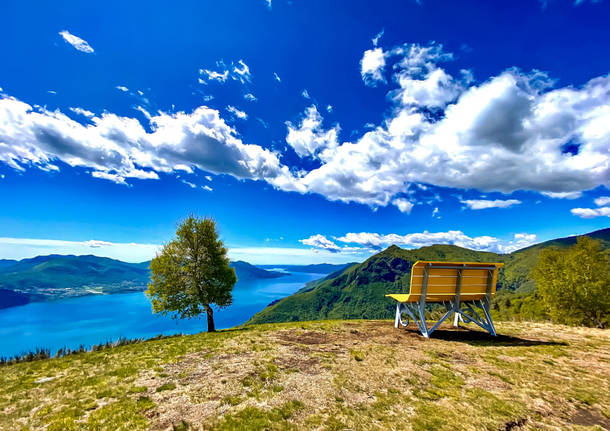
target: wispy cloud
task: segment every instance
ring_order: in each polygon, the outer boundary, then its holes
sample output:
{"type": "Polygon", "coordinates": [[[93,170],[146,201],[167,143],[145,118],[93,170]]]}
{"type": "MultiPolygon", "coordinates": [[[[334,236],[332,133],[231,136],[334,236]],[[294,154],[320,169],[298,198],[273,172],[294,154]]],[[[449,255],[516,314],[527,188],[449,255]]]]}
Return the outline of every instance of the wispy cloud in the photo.
{"type": "Polygon", "coordinates": [[[226,109],[227,111],[232,114],[236,117],[243,120],[247,119],[248,116],[247,116],[246,112],[242,111],[235,107],[231,105],[230,105],[226,107],[226,109]]]}
{"type": "Polygon", "coordinates": [[[9,259],[20,259],[33,257],[38,255],[57,254],[69,254],[78,255],[93,254],[97,256],[113,258],[129,262],[141,262],[151,259],[160,248],[161,246],[157,244],[135,243],[121,243],[99,240],[68,241],[64,240],[20,238],[0,237],[0,258],[9,259]]]}
{"type": "Polygon", "coordinates": [[[493,200],[475,199],[473,200],[461,200],[461,203],[465,204],[469,208],[473,210],[477,210],[493,208],[507,208],[516,205],[521,204],[521,201],[515,199],[501,200],[493,200]]]}
{"type": "Polygon", "coordinates": [[[93,53],[94,49],[90,46],[88,42],[81,38],[72,34],[68,30],[64,30],[59,32],[59,34],[64,40],[66,42],[73,46],[76,50],[86,53],[93,53]]]}

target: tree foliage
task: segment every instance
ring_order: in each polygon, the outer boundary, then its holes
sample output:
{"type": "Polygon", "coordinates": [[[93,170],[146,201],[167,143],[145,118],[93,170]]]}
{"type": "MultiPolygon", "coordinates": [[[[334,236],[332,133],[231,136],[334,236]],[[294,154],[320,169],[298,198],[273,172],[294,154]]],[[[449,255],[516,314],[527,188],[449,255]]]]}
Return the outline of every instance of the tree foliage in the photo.
{"type": "Polygon", "coordinates": [[[229,267],[229,260],[223,242],[219,240],[215,222],[211,219],[188,216],[178,227],[175,239],[165,245],[162,250],[151,262],[151,279],[146,292],[151,299],[154,313],[171,314],[173,318],[188,318],[195,317],[203,313],[207,314],[208,331],[215,331],[212,304],[219,308],[226,307],[232,303],[232,289],[237,280],[234,269],[229,267]]]}
{"type": "Polygon", "coordinates": [[[536,281],[538,292],[548,309],[552,318],[560,323],[579,324],[604,328],[610,323],[610,264],[608,255],[601,247],[600,242],[585,236],[579,237],[576,245],[568,249],[546,249],[540,253],[537,265],[532,269],[532,276],[536,281]]]}

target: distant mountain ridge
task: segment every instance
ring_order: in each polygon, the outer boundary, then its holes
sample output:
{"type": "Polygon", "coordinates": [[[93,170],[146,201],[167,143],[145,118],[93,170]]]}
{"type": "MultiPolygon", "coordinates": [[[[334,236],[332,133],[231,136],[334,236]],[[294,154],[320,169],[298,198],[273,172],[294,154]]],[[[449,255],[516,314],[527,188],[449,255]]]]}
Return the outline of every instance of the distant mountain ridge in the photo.
{"type": "MultiPolygon", "coordinates": [[[[541,250],[548,247],[567,247],[576,243],[576,237],[566,237],[548,241],[507,254],[501,254],[471,250],[453,245],[434,245],[412,250],[402,249],[394,244],[359,264],[350,266],[339,272],[310,283],[295,294],[274,303],[252,317],[247,323],[264,323],[324,319],[375,318],[392,318],[394,311],[394,304],[383,296],[387,293],[409,292],[411,266],[418,260],[475,261],[501,262],[505,264],[499,275],[498,288],[505,291],[531,293],[535,288],[533,281],[529,277],[529,272],[534,265],[541,250]]],[[[585,234],[598,240],[610,254],[610,228],[585,234]]]]}
{"type": "MultiPolygon", "coordinates": [[[[43,301],[95,294],[110,294],[114,293],[145,290],[150,277],[149,262],[129,263],[109,258],[90,255],[61,255],[53,254],[18,260],[0,260],[0,309],[35,301],[43,301]]],[[[264,270],[243,261],[231,262],[231,266],[235,268],[238,279],[244,281],[273,278],[285,276],[287,273],[264,270]]]]}

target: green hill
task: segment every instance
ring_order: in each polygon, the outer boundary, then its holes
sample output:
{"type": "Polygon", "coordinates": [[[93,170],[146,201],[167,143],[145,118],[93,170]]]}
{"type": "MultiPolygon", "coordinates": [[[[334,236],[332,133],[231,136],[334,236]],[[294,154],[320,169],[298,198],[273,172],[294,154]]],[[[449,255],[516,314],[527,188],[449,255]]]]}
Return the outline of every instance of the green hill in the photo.
{"type": "MultiPolygon", "coordinates": [[[[88,255],[79,256],[69,255],[45,255],[18,261],[0,260],[0,309],[33,301],[43,301],[95,294],[106,294],[145,290],[150,277],[149,262],[129,263],[113,259],[88,255]]],[[[287,274],[282,272],[267,271],[242,261],[237,261],[230,264],[235,268],[238,280],[245,281],[280,277],[287,274]]]]}
{"type": "MultiPolygon", "coordinates": [[[[412,250],[402,249],[394,245],[368,259],[360,264],[351,266],[337,274],[312,283],[293,295],[272,304],[251,318],[249,323],[263,323],[321,319],[391,318],[394,312],[394,304],[383,296],[387,293],[409,292],[411,266],[419,260],[476,261],[501,262],[506,264],[499,277],[495,313],[503,313],[520,313],[523,305],[523,311],[529,313],[528,317],[542,313],[534,296],[535,287],[528,274],[534,265],[541,250],[547,247],[566,247],[576,243],[576,237],[568,237],[549,241],[504,255],[493,253],[476,251],[452,245],[435,245],[412,250]]],[[[600,241],[606,249],[610,251],[610,228],[586,234],[600,241]]]]}

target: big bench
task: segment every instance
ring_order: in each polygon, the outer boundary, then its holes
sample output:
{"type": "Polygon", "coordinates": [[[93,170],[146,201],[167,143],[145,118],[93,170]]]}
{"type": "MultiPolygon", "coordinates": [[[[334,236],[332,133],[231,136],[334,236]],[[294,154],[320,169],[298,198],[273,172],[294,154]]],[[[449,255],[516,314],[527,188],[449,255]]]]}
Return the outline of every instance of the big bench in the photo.
{"type": "Polygon", "coordinates": [[[411,268],[410,293],[406,294],[399,293],[384,295],[397,300],[395,323],[395,327],[408,326],[410,317],[424,337],[428,338],[437,327],[454,313],[454,326],[458,326],[458,319],[466,323],[473,322],[495,337],[496,331],[489,311],[491,299],[495,294],[498,271],[504,263],[417,261],[411,268]],[[429,330],[425,318],[425,305],[431,303],[439,303],[445,305],[446,313],[429,330]],[[403,321],[403,314],[407,314],[406,321],[403,321]],[[479,309],[478,313],[475,308],[479,309]]]}

